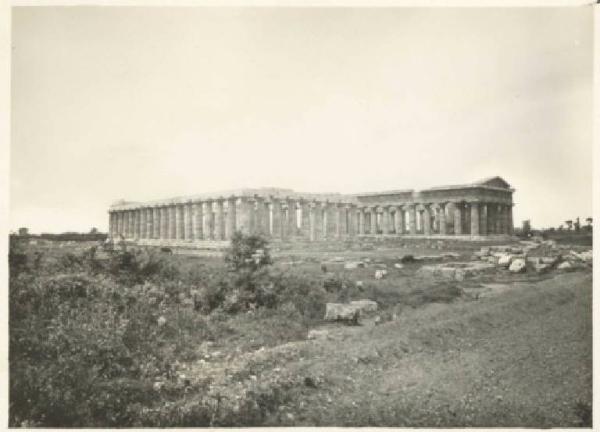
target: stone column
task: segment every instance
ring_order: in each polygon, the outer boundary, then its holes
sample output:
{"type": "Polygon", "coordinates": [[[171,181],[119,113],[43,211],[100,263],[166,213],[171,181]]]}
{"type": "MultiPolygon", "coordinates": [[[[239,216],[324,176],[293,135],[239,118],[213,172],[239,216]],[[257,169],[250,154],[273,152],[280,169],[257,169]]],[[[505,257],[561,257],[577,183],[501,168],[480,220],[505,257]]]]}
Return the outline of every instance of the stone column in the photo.
{"type": "Polygon", "coordinates": [[[128,214],[126,211],[122,210],[120,212],[121,223],[120,224],[121,229],[120,234],[122,237],[127,238],[128,231],[128,214]]]}
{"type": "Polygon", "coordinates": [[[173,205],[174,210],[175,228],[175,232],[174,237],[177,241],[183,238],[183,215],[182,206],[178,203],[173,205]]]}
{"type": "Polygon", "coordinates": [[[134,236],[135,223],[133,210],[129,210],[127,211],[128,217],[128,225],[127,223],[128,231],[127,238],[133,238],[134,236]]]}
{"type": "Polygon", "coordinates": [[[170,225],[169,218],[170,214],[168,206],[164,205],[162,205],[159,210],[160,210],[161,217],[160,215],[161,222],[160,227],[160,235],[159,237],[161,240],[170,238],[169,237],[169,229],[170,225]]]}
{"type": "Polygon", "coordinates": [[[109,215],[109,227],[108,232],[109,238],[113,238],[114,236],[114,213],[109,209],[108,213],[109,215]]]}
{"type": "Polygon", "coordinates": [[[500,228],[499,230],[500,234],[506,234],[507,232],[508,221],[506,220],[508,219],[507,210],[506,206],[504,204],[500,204],[499,207],[499,214],[500,228]]]}
{"type": "Polygon", "coordinates": [[[491,228],[491,231],[495,234],[501,234],[500,229],[499,231],[500,226],[500,222],[499,220],[500,214],[499,210],[498,205],[497,203],[492,203],[490,206],[490,219],[488,223],[488,228],[491,228]]]}
{"type": "Polygon", "coordinates": [[[198,202],[194,202],[192,205],[192,217],[193,221],[194,239],[199,240],[203,239],[203,218],[202,203],[198,202]]]}
{"type": "Polygon", "coordinates": [[[310,241],[316,241],[321,239],[323,222],[322,217],[322,208],[321,203],[315,201],[310,204],[310,241]]]}
{"type": "Polygon", "coordinates": [[[283,222],[282,212],[283,214],[281,203],[278,198],[272,198],[272,237],[277,238],[283,239],[283,222]]]}
{"type": "Polygon", "coordinates": [[[183,220],[184,229],[183,230],[183,235],[184,239],[190,241],[194,239],[193,234],[194,234],[193,230],[192,209],[192,205],[191,201],[187,201],[183,206],[184,215],[183,220]]]}
{"type": "Polygon", "coordinates": [[[125,211],[121,210],[120,212],[119,210],[119,235],[125,238],[127,233],[127,222],[128,224],[127,216],[125,211]]]}
{"type": "Polygon", "coordinates": [[[479,212],[479,203],[477,202],[471,202],[470,205],[471,214],[470,221],[470,232],[472,236],[475,236],[480,235],[480,230],[479,223],[480,219],[479,212]]]}
{"type": "Polygon", "coordinates": [[[138,226],[138,238],[143,239],[146,237],[146,219],[145,208],[141,208],[137,210],[138,217],[137,215],[137,218],[139,223],[138,226]]]}
{"type": "Polygon", "coordinates": [[[497,204],[496,215],[496,231],[499,235],[503,233],[503,225],[502,221],[503,217],[502,211],[503,209],[501,204],[497,204]]]}
{"type": "Polygon", "coordinates": [[[153,230],[154,219],[153,208],[151,207],[147,207],[146,210],[146,237],[144,238],[151,239],[153,238],[153,234],[154,228],[153,230]]]}
{"type": "Polygon", "coordinates": [[[123,225],[124,227],[123,220],[123,215],[122,211],[116,211],[117,221],[117,233],[116,233],[118,237],[122,235],[123,233],[123,225]]]}
{"type": "Polygon", "coordinates": [[[365,219],[365,208],[362,207],[358,209],[359,225],[359,235],[364,235],[365,233],[365,228],[366,224],[365,219]]]}
{"type": "Polygon", "coordinates": [[[394,226],[396,235],[399,235],[404,234],[405,228],[404,215],[404,211],[402,207],[403,206],[396,206],[395,210],[394,221],[394,226]]]}
{"type": "Polygon", "coordinates": [[[382,206],[382,216],[381,221],[382,234],[386,235],[391,233],[390,212],[390,210],[388,206],[382,206]]]}
{"type": "Polygon", "coordinates": [[[154,239],[158,239],[159,238],[160,228],[159,224],[160,224],[159,214],[158,207],[153,205],[150,209],[152,215],[151,218],[152,223],[151,224],[150,238],[154,239]]]}
{"type": "Polygon", "coordinates": [[[118,211],[112,211],[111,214],[113,216],[114,222],[114,229],[113,238],[114,238],[118,237],[119,233],[119,228],[120,230],[119,223],[119,215],[118,211]]]}
{"type": "Polygon", "coordinates": [[[344,232],[342,217],[343,216],[342,212],[343,208],[342,208],[341,204],[337,203],[333,204],[333,208],[332,212],[334,216],[335,228],[334,226],[335,239],[341,239],[344,232]]]}
{"type": "Polygon", "coordinates": [[[479,208],[479,231],[480,235],[487,235],[488,233],[487,221],[488,219],[488,205],[485,203],[480,203],[479,208]]]}
{"type": "Polygon", "coordinates": [[[325,216],[324,231],[323,229],[324,234],[323,237],[327,239],[331,239],[335,237],[336,223],[336,209],[334,204],[328,201],[326,201],[324,205],[324,218],[325,216]]]}
{"type": "Polygon", "coordinates": [[[427,236],[431,236],[431,218],[430,205],[428,204],[423,204],[423,220],[422,218],[423,224],[423,234],[427,236]]]}
{"type": "Polygon", "coordinates": [[[513,213],[513,208],[514,204],[509,204],[508,207],[508,222],[507,233],[512,236],[514,233],[513,213]]]}
{"type": "Polygon", "coordinates": [[[304,238],[310,238],[310,207],[308,202],[303,198],[299,203],[301,211],[301,225],[300,229],[301,233],[304,238]]]}
{"type": "Polygon", "coordinates": [[[271,210],[270,203],[264,198],[262,198],[263,214],[263,232],[266,236],[270,236],[271,234],[271,210]]]}
{"type": "Polygon", "coordinates": [[[129,226],[129,233],[128,237],[131,238],[135,238],[135,229],[136,231],[135,222],[135,214],[134,210],[130,210],[128,211],[129,217],[129,223],[128,228],[129,226]]]}
{"type": "Polygon", "coordinates": [[[416,208],[415,204],[410,204],[409,206],[408,204],[409,222],[409,231],[411,235],[416,235],[417,233],[416,218],[416,208]]]}
{"type": "Polygon", "coordinates": [[[120,221],[119,212],[117,211],[113,211],[112,213],[114,221],[114,237],[118,237],[120,233],[120,221]]]}
{"type": "Polygon", "coordinates": [[[169,220],[169,234],[168,238],[174,240],[172,239],[177,239],[177,224],[178,226],[177,209],[176,204],[172,204],[168,206],[169,220]]]}
{"type": "Polygon", "coordinates": [[[214,232],[214,236],[215,240],[222,240],[225,238],[224,233],[225,226],[224,223],[224,217],[223,200],[218,198],[215,202],[215,217],[214,232]]]}
{"type": "Polygon", "coordinates": [[[356,234],[356,208],[354,205],[350,204],[345,207],[347,226],[347,233],[349,237],[354,237],[356,234]]]}
{"type": "Polygon", "coordinates": [[[145,230],[146,231],[145,238],[150,239],[152,239],[153,233],[153,214],[152,207],[147,207],[146,209],[145,207],[146,218],[145,216],[146,221],[145,230]]]}
{"type": "Polygon", "coordinates": [[[131,217],[131,213],[129,210],[125,210],[124,213],[124,237],[126,238],[130,238],[131,234],[130,232],[131,228],[131,220],[130,215],[131,217]]]}
{"type": "Polygon", "coordinates": [[[119,216],[118,211],[113,210],[111,213],[113,215],[114,221],[114,237],[117,237],[119,234],[119,228],[120,230],[119,223],[119,216]]]}
{"type": "Polygon", "coordinates": [[[248,213],[248,233],[252,234],[256,232],[256,204],[254,200],[249,198],[246,206],[248,213]]]}
{"type": "Polygon", "coordinates": [[[251,230],[252,217],[251,213],[250,202],[248,197],[240,197],[238,200],[238,207],[236,211],[236,229],[247,235],[250,234],[251,230]]]}
{"type": "Polygon", "coordinates": [[[129,239],[130,238],[132,237],[133,227],[133,220],[132,211],[128,209],[128,210],[125,211],[125,238],[129,239]]]}
{"type": "Polygon", "coordinates": [[[255,196],[254,200],[255,202],[255,209],[254,214],[255,214],[253,226],[253,232],[260,235],[264,235],[265,231],[265,227],[266,223],[265,222],[266,217],[265,204],[265,199],[259,196],[255,196]]]}
{"type": "Polygon", "coordinates": [[[370,210],[370,234],[373,235],[377,235],[377,209],[374,205],[370,210]]]}
{"type": "Polygon", "coordinates": [[[117,220],[117,236],[119,236],[123,235],[124,225],[123,211],[118,211],[116,212],[117,220]]]}
{"type": "Polygon", "coordinates": [[[212,223],[212,200],[208,200],[203,202],[202,203],[202,217],[203,235],[203,239],[208,240],[213,240],[212,223]]]}
{"type": "Polygon", "coordinates": [[[128,210],[124,210],[123,213],[123,224],[124,228],[123,233],[123,237],[127,239],[130,238],[130,226],[131,228],[130,211],[128,210]]]}
{"type": "Polygon", "coordinates": [[[135,229],[134,236],[136,239],[140,239],[142,234],[141,230],[142,226],[141,215],[141,208],[138,208],[134,210],[135,220],[135,229]]]}
{"type": "Polygon", "coordinates": [[[454,204],[454,234],[457,235],[461,235],[462,233],[462,207],[463,207],[462,203],[456,202],[454,204]]]}
{"type": "Polygon", "coordinates": [[[233,236],[236,230],[237,211],[236,207],[237,203],[237,197],[230,197],[227,201],[228,206],[227,209],[226,233],[226,238],[230,240],[233,236]]]}
{"type": "Polygon", "coordinates": [[[296,200],[287,199],[288,217],[288,221],[287,219],[288,224],[287,231],[288,237],[293,237],[297,235],[297,221],[296,204],[296,200]]]}
{"type": "Polygon", "coordinates": [[[446,235],[447,233],[446,209],[446,203],[439,203],[439,234],[442,235],[446,235]]]}
{"type": "Polygon", "coordinates": [[[486,223],[487,231],[488,234],[495,234],[494,212],[494,203],[489,203],[486,205],[487,209],[487,219],[486,223]]]}

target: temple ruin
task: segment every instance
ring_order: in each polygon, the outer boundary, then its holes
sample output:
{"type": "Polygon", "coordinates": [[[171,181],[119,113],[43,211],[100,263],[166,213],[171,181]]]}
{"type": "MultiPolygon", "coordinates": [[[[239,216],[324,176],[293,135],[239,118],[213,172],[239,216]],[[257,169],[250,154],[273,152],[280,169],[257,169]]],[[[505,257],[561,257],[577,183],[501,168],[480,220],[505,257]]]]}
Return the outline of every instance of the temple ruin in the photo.
{"type": "Polygon", "coordinates": [[[141,203],[120,201],[109,208],[109,235],[112,240],[130,240],[140,245],[158,246],[216,247],[225,245],[235,231],[261,234],[280,241],[334,241],[360,236],[423,238],[453,238],[469,240],[513,235],[512,198],[514,189],[501,177],[493,177],[470,184],[435,187],[418,191],[410,189],[358,194],[323,194],[301,193],[292,190],[271,188],[245,189],[141,203]]]}

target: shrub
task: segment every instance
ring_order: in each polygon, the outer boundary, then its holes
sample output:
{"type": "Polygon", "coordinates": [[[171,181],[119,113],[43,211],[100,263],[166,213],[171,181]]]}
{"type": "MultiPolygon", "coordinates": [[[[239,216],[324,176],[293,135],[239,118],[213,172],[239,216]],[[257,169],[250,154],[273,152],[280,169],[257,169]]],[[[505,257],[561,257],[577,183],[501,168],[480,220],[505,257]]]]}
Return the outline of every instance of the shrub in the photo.
{"type": "Polygon", "coordinates": [[[235,272],[242,269],[255,270],[272,263],[268,248],[268,241],[263,237],[259,235],[245,235],[237,230],[232,237],[229,248],[225,252],[225,261],[235,272]]]}

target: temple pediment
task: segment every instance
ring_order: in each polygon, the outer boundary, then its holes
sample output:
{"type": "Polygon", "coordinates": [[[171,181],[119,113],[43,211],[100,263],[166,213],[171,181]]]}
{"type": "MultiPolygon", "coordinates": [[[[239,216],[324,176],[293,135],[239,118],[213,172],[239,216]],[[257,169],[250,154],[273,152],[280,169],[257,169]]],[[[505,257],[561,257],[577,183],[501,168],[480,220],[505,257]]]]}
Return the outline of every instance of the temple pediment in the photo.
{"type": "Polygon", "coordinates": [[[474,184],[485,186],[497,187],[501,188],[510,189],[511,185],[502,178],[498,176],[494,176],[496,177],[490,177],[477,182],[474,184]]]}

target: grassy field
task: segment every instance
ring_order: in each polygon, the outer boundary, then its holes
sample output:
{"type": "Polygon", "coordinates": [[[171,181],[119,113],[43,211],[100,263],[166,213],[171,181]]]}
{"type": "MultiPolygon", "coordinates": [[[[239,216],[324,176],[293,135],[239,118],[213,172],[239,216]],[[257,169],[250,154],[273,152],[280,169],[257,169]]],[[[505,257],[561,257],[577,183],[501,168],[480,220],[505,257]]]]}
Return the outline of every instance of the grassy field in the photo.
{"type": "Polygon", "coordinates": [[[583,426],[591,423],[591,270],[556,275],[531,272],[515,275],[501,269],[483,273],[463,281],[442,280],[419,273],[424,261],[401,260],[407,255],[424,256],[455,253],[444,261],[468,260],[482,245],[465,242],[372,241],[296,246],[272,244],[262,262],[235,258],[240,248],[229,251],[228,257],[171,255],[133,249],[104,252],[93,243],[39,241],[35,244],[12,244],[10,262],[10,426],[251,426],[259,425],[452,426],[583,426]],[[325,303],[375,299],[380,310],[362,318],[359,327],[324,322],[325,303]],[[346,270],[343,263],[361,260],[366,266],[346,270]],[[478,300],[468,293],[484,287],[486,295],[478,300]],[[387,268],[386,278],[375,280],[374,271],[387,268]],[[308,339],[309,331],[319,330],[324,337],[308,339]]]}

